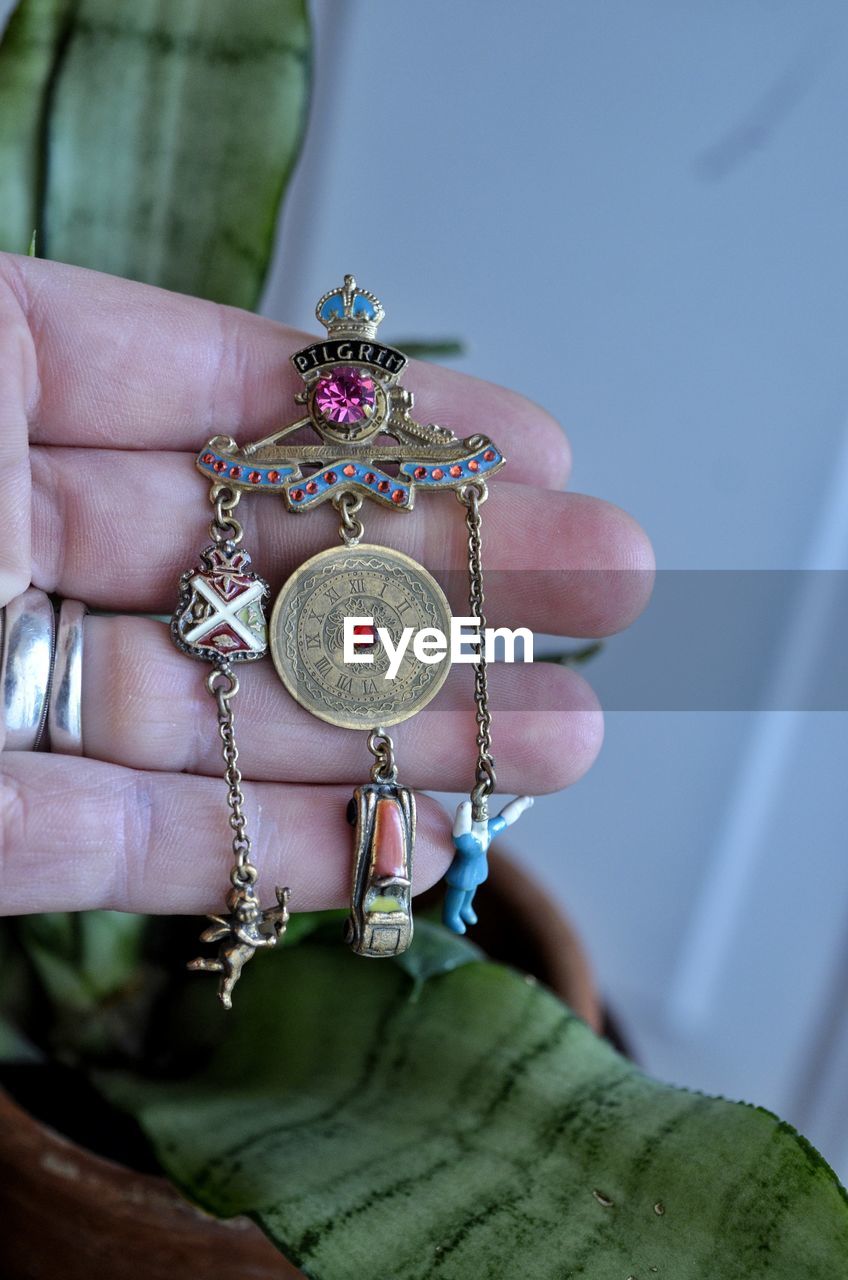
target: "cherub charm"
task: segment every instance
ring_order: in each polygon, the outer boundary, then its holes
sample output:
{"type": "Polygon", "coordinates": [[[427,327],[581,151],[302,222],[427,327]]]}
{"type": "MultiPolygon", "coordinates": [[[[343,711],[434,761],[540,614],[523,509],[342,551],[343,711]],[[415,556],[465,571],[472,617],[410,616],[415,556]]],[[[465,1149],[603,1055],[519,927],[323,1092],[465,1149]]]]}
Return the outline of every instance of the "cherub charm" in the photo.
{"type": "Polygon", "coordinates": [[[508,803],[499,815],[491,818],[472,819],[472,801],[465,800],[458,806],[453,831],[453,838],[456,854],[446,876],[447,889],[443,909],[443,923],[457,933],[465,934],[467,925],[473,925],[478,921],[472,905],[476,888],[484,882],[488,874],[487,852],[492,841],[534,803],[533,798],[523,795],[508,803]]]}
{"type": "Polygon", "coordinates": [[[218,957],[214,959],[199,958],[188,962],[189,971],[220,972],[219,997],[224,1007],[229,1010],[232,1006],[232,992],[241,975],[242,969],[258,947],[274,947],[285,932],[289,917],[287,907],[289,888],[276,888],[277,906],[262,910],[257,902],[253,882],[249,881],[244,885],[232,887],[227,896],[227,905],[232,913],[228,917],[213,915],[206,917],[213,922],[200,936],[202,942],[220,942],[218,957]]]}

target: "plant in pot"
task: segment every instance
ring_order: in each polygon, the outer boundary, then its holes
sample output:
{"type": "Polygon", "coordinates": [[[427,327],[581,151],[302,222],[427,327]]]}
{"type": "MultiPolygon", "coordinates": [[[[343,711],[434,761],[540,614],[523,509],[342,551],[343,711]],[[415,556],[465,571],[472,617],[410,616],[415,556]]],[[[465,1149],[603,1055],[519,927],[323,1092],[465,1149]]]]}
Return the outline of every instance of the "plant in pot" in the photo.
{"type": "MultiPolygon", "coordinates": [[[[2,973],[0,1136],[0,1267],[4,1276],[88,1276],[98,1264],[112,1276],[308,1275],[326,1280],[365,1274],[380,1280],[526,1275],[536,1277],[834,1277],[848,1260],[848,1203],[833,1174],[800,1135],[765,1111],[670,1088],[646,1077],[594,1033],[600,1017],[581,954],[568,928],[512,863],[495,857],[481,916],[490,931],[478,945],[448,934],[420,909],[414,945],[404,956],[373,966],[352,958],[341,944],[339,913],[293,917],[285,946],[245,972],[232,1015],[224,1016],[204,984],[175,971],[194,947],[195,924],[102,912],[28,917],[6,922],[0,937],[2,973]]],[[[37,226],[43,253],[246,307],[255,306],[267,266],[278,206],[300,144],[307,95],[310,35],[302,0],[264,0],[184,6],[146,0],[122,11],[103,0],[22,0],[0,46],[1,244],[18,249],[37,226]]]]}

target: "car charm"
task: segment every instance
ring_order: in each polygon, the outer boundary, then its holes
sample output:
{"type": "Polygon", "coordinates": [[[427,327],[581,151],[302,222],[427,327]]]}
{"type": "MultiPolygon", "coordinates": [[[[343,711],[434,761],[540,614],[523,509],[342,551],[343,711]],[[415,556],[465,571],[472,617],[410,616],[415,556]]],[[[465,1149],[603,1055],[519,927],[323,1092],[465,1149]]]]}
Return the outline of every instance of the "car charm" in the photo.
{"type": "Polygon", "coordinates": [[[358,955],[381,956],[402,953],[412,940],[411,889],[415,820],[415,796],[398,782],[393,742],[386,729],[416,713],[435,696],[448,674],[449,660],[425,660],[407,642],[412,634],[450,631],[450,610],[440,586],[425,568],[396,550],[363,542],[362,509],[366,499],[398,512],[411,512],[417,491],[452,490],[464,506],[469,548],[469,615],[478,620],[480,641],[474,645],[478,756],[468,812],[475,843],[472,870],[457,870],[469,851],[454,835],[458,856],[451,871],[445,922],[462,932],[471,912],[469,892],[485,877],[486,848],[507,817],[488,820],[488,799],[496,784],[484,646],[481,508],[487,496],[487,482],[506,462],[496,443],[480,433],[461,440],[445,427],[415,421],[412,395],[399,381],[409,362],[401,351],[376,341],[383,305],[349,276],[317,302],[316,315],[327,335],[290,357],[304,385],[295,398],[304,411],[298,419],[262,439],[240,447],[231,437],[216,436],[198,453],[197,468],[211,482],[212,544],[201,554],[201,566],[182,575],[179,606],[170,629],[182,651],[213,663],[206,685],[216,700],[234,840],[228,917],[214,916],[202,939],[221,942],[219,960],[194,960],[189,968],[221,972],[221,998],[227,1007],[241,968],[259,946],[274,946],[286,928],[288,889],[277,888],[277,906],[261,911],[256,894],[257,870],[250,857],[230,705],[239,686],[232,664],[261,658],[269,646],[278,674],[291,695],[312,714],[339,727],[366,729],[372,757],[371,781],[355,789],[349,816],[355,829],[353,878],[347,939],[358,955]],[[235,509],[245,493],[277,494],[289,512],[303,514],[328,501],[339,514],[342,546],[321,551],[294,571],[276,600],[268,630],[263,609],[268,585],[250,570],[235,509]],[[305,430],[318,441],[300,442],[305,430]],[[388,648],[399,656],[392,670],[388,648]]]}
{"type": "Polygon", "coordinates": [[[348,817],[355,827],[353,880],[351,912],[346,925],[346,939],[357,954],[374,957],[399,954],[409,946],[412,937],[411,890],[411,870],[416,814],[414,793],[388,778],[366,784],[356,789],[350,803],[348,817]]]}

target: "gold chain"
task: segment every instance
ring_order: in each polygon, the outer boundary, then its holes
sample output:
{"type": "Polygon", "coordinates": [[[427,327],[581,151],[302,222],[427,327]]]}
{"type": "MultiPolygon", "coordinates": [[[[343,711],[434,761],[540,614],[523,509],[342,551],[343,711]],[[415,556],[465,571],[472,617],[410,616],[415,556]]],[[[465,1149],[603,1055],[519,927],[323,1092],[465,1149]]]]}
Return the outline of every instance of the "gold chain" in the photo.
{"type": "Polygon", "coordinates": [[[235,742],[234,717],[231,702],[239,688],[239,681],[228,666],[222,665],[214,669],[209,675],[206,682],[207,688],[217,702],[219,732],[222,742],[222,754],[225,766],[224,779],[227,785],[227,801],[230,811],[229,824],[233,832],[232,844],[234,864],[231,874],[232,883],[237,887],[243,887],[256,881],[258,874],[257,868],[250,860],[251,842],[246,830],[246,818],[243,810],[244,796],[241,787],[242,775],[238,765],[239,753],[235,742]]]}
{"type": "Polygon", "coordinates": [[[371,771],[372,782],[394,783],[397,778],[397,769],[394,753],[394,744],[392,738],[384,729],[377,727],[369,734],[367,742],[368,749],[376,759],[371,771]]]}
{"type": "Polygon", "coordinates": [[[243,527],[233,514],[240,499],[240,492],[221,485],[214,485],[209,496],[215,508],[215,514],[209,526],[210,535],[217,546],[237,546],[243,539],[243,527]]]}
{"type": "Polygon", "coordinates": [[[468,484],[458,491],[457,496],[466,508],[465,520],[468,533],[469,615],[477,619],[480,639],[474,647],[477,657],[474,669],[477,734],[476,740],[478,751],[475,786],[471,790],[472,815],[475,820],[485,820],[488,815],[488,798],[495,789],[497,780],[492,752],[492,720],[488,695],[488,678],[484,639],[486,620],[484,609],[485,600],[483,586],[481,514],[480,508],[488,495],[485,483],[481,481],[468,484]]]}
{"type": "Polygon", "coordinates": [[[340,513],[340,520],[339,535],[346,546],[357,546],[362,537],[365,529],[357,514],[363,505],[362,497],[349,490],[344,490],[332,500],[334,508],[340,513]]]}

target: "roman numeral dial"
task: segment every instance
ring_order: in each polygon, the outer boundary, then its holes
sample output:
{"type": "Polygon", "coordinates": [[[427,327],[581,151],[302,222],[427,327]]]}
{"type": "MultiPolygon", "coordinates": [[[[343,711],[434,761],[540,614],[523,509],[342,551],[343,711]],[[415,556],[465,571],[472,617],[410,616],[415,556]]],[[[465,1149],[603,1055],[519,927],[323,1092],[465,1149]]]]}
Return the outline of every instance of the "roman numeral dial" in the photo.
{"type": "Polygon", "coordinates": [[[355,652],[372,657],[371,663],[344,663],[344,621],[346,617],[371,617],[375,628],[385,628],[396,647],[405,629],[438,628],[447,635],[450,629],[450,610],[439,584],[421,565],[401,553],[376,545],[364,544],[354,547],[338,547],[320,553],[298,568],[285,584],[275,604],[270,625],[270,646],[277,672],[292,696],[315,716],[341,727],[369,729],[397,723],[415,714],[435,696],[448,674],[449,659],[433,664],[421,663],[409,643],[395,678],[388,679],[389,655],[380,641],[357,646],[355,652]]]}

